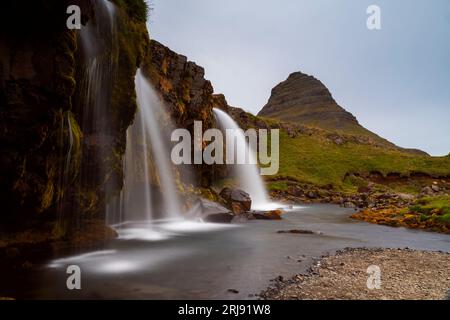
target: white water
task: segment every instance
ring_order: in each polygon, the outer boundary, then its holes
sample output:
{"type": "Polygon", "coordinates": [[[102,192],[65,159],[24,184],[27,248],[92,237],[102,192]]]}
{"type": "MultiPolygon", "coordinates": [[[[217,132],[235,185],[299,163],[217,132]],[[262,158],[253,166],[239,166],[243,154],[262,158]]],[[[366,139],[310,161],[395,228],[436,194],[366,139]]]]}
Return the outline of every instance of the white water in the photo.
{"type": "Polygon", "coordinates": [[[165,108],[151,85],[145,78],[139,68],[135,77],[135,87],[138,107],[133,124],[127,129],[127,136],[126,151],[124,161],[124,185],[121,193],[119,207],[119,218],[116,210],[110,210],[108,221],[115,224],[121,238],[128,239],[136,237],[143,239],[159,239],[161,235],[155,229],[155,224],[163,220],[176,220],[182,218],[181,207],[170,155],[168,136],[166,130],[172,127],[170,119],[165,112],[165,108]],[[129,224],[132,220],[137,226],[130,228],[129,224]],[[160,122],[164,122],[164,128],[161,127],[160,122]]]}
{"type": "Polygon", "coordinates": [[[233,166],[240,189],[241,188],[249,194],[252,200],[252,209],[265,210],[279,207],[279,205],[270,202],[262,179],[259,173],[258,166],[253,163],[257,163],[254,151],[246,148],[250,148],[250,147],[243,132],[239,126],[228,114],[221,110],[215,108],[213,109],[216,119],[223,130],[239,130],[240,134],[237,135],[237,147],[244,146],[245,150],[237,150],[238,153],[248,153],[248,164],[236,164],[233,166]]]}
{"type": "Polygon", "coordinates": [[[95,20],[91,20],[81,29],[79,34],[83,51],[85,64],[81,85],[84,98],[84,109],[82,123],[84,133],[85,132],[108,134],[111,130],[107,115],[107,111],[111,102],[112,86],[115,76],[115,61],[117,58],[117,43],[116,20],[115,6],[110,2],[106,0],[94,1],[95,20]]]}
{"type": "MultiPolygon", "coordinates": [[[[110,102],[112,83],[114,76],[114,63],[115,57],[113,52],[117,42],[115,7],[112,2],[105,0],[92,1],[96,19],[90,19],[86,25],[79,30],[79,40],[82,51],[83,67],[80,86],[82,98],[80,102],[83,113],[81,125],[84,134],[96,134],[102,145],[107,145],[111,141],[104,137],[111,131],[105,115],[110,102]],[[102,135],[96,133],[106,133],[102,135]]],[[[74,139],[69,113],[66,113],[61,122],[61,145],[68,144],[68,150],[61,168],[60,187],[61,192],[57,209],[58,215],[58,224],[62,224],[65,219],[65,211],[73,209],[67,206],[73,206],[67,196],[71,187],[69,179],[72,162],[72,151],[74,139]],[[64,142],[66,130],[68,134],[68,142],[64,142]]],[[[90,174],[82,172],[83,180],[90,180],[90,174]]]]}
{"type": "MultiPolygon", "coordinates": [[[[171,143],[164,143],[163,136],[163,132],[157,117],[163,117],[165,112],[162,103],[151,85],[145,78],[140,69],[138,69],[135,79],[135,83],[138,108],[138,117],[140,118],[141,124],[144,130],[145,140],[150,142],[154,161],[159,177],[159,183],[160,181],[164,208],[166,211],[166,217],[173,218],[180,217],[181,213],[181,208],[177,190],[173,173],[172,163],[170,157],[170,151],[167,147],[171,143]]],[[[168,117],[164,121],[169,122],[168,117]]],[[[143,150],[145,153],[149,150],[143,150]]],[[[168,127],[172,127],[170,124],[168,127]]]]}

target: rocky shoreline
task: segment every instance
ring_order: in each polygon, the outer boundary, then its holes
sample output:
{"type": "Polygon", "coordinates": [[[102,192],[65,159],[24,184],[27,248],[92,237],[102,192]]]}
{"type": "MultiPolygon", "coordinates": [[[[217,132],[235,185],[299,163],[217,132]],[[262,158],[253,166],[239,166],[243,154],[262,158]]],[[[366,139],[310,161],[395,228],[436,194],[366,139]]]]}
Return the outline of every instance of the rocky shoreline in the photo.
{"type": "Polygon", "coordinates": [[[331,203],[355,210],[355,214],[351,215],[351,218],[371,223],[396,227],[406,227],[444,233],[450,233],[450,186],[446,180],[435,181],[429,186],[423,186],[418,194],[412,194],[392,191],[370,183],[364,187],[360,187],[356,193],[347,194],[343,192],[336,191],[331,188],[321,187],[293,182],[286,183],[286,178],[280,178],[288,187],[284,190],[271,190],[271,198],[288,203],[331,203]]]}
{"type": "Polygon", "coordinates": [[[386,300],[398,300],[409,299],[418,300],[429,299],[433,300],[448,299],[450,284],[450,253],[412,250],[407,248],[403,249],[390,249],[346,248],[331,255],[323,256],[312,266],[306,274],[297,275],[287,280],[280,277],[274,280],[274,284],[259,295],[260,298],[268,300],[386,300]],[[380,288],[369,289],[367,283],[370,275],[366,272],[370,266],[378,266],[380,271],[380,288]]]}
{"type": "Polygon", "coordinates": [[[383,209],[393,206],[400,207],[404,207],[413,203],[415,199],[426,197],[443,196],[450,194],[450,182],[446,180],[434,181],[432,184],[424,186],[414,193],[397,192],[382,185],[369,182],[365,186],[361,186],[353,192],[346,192],[335,190],[332,185],[328,186],[319,186],[300,182],[288,177],[278,177],[269,181],[270,196],[274,199],[282,200],[289,203],[327,203],[338,204],[347,208],[362,209],[383,209]]]}

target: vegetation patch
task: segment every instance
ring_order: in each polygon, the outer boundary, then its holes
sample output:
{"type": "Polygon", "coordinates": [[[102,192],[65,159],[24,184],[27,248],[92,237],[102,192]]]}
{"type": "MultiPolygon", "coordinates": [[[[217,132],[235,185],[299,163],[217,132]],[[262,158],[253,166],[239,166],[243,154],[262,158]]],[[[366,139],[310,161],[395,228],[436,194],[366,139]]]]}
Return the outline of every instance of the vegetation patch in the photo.
{"type": "Polygon", "coordinates": [[[408,208],[391,208],[379,210],[365,210],[352,215],[352,218],[378,224],[394,226],[401,226],[419,229],[424,229],[446,233],[450,233],[450,196],[427,197],[419,199],[412,205],[408,208]]]}

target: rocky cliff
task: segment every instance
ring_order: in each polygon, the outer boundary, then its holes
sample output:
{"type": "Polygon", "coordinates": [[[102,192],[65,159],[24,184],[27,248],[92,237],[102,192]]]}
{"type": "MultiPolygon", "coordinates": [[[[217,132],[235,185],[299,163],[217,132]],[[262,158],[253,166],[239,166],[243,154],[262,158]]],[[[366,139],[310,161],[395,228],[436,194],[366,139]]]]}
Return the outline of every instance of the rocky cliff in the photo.
{"type": "MultiPolygon", "coordinates": [[[[193,62],[188,60],[186,56],[176,53],[155,40],[151,40],[149,49],[149,53],[145,62],[143,68],[163,100],[168,107],[177,128],[187,128],[193,135],[194,121],[201,121],[203,126],[203,130],[207,130],[215,125],[214,117],[212,113],[212,109],[215,105],[215,99],[213,95],[213,88],[210,82],[204,78],[205,73],[204,69],[193,62]]],[[[192,180],[196,186],[207,187],[211,184],[214,168],[207,165],[193,165],[192,168],[195,176],[192,180]]]]}
{"type": "Polygon", "coordinates": [[[0,6],[1,17],[0,40],[0,142],[1,146],[0,161],[2,212],[0,216],[0,228],[11,230],[31,227],[52,229],[51,233],[57,237],[76,230],[80,224],[80,219],[102,218],[105,199],[104,187],[110,178],[116,176],[117,183],[111,187],[111,192],[118,192],[121,186],[122,164],[121,158],[125,148],[125,131],[133,119],[136,107],[134,92],[134,75],[146,51],[148,37],[145,21],[145,3],[140,0],[115,0],[117,13],[117,37],[118,45],[115,54],[116,76],[112,84],[113,95],[108,118],[113,129],[105,156],[107,167],[86,185],[80,182],[82,174],[98,167],[96,161],[87,161],[89,154],[96,153],[101,146],[95,143],[95,138],[83,129],[84,100],[81,94],[81,71],[85,63],[80,55],[79,31],[66,29],[67,6],[75,4],[81,8],[83,25],[97,19],[92,0],[37,0],[32,1],[3,1],[0,6]],[[66,221],[57,230],[54,223],[61,219],[66,221]]]}

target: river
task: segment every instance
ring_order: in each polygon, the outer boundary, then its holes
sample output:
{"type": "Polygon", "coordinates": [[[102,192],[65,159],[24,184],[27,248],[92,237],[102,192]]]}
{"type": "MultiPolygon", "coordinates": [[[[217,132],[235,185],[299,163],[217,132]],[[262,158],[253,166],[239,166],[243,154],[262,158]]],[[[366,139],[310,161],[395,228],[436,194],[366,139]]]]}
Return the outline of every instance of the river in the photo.
{"type": "Polygon", "coordinates": [[[81,252],[72,256],[55,258],[31,269],[23,282],[26,287],[20,294],[21,298],[111,299],[256,299],[255,294],[268,287],[276,276],[290,277],[306,271],[316,258],[346,247],[387,247],[450,251],[450,236],[431,232],[375,225],[350,219],[351,210],[332,205],[309,205],[295,207],[284,215],[281,221],[267,221],[259,220],[227,225],[218,225],[184,222],[162,222],[150,230],[145,225],[131,224],[122,229],[120,238],[106,243],[104,247],[92,252],[81,252]],[[78,265],[81,270],[81,290],[68,290],[66,286],[66,269],[68,265],[78,265]],[[305,229],[321,233],[318,234],[277,233],[278,230],[305,229]]]}

